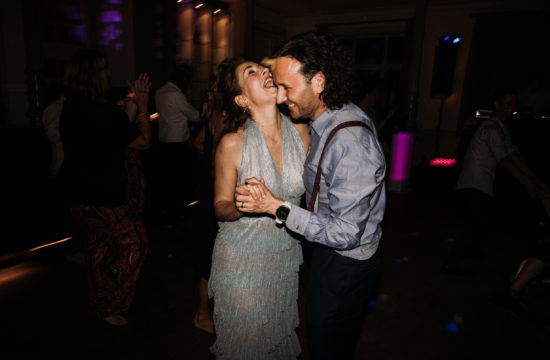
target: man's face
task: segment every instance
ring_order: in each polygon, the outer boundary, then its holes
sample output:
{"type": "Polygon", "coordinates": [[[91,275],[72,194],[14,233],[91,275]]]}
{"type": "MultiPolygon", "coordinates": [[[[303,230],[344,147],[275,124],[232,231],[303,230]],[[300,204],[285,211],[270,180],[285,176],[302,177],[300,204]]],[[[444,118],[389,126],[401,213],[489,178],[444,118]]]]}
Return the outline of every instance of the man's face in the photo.
{"type": "Polygon", "coordinates": [[[517,97],[513,94],[505,94],[500,100],[495,102],[495,112],[503,121],[511,118],[516,110],[517,104],[517,97]]]}
{"type": "Polygon", "coordinates": [[[273,80],[278,87],[277,98],[277,104],[285,103],[288,107],[291,117],[295,119],[308,119],[315,120],[324,110],[323,104],[319,97],[319,93],[318,89],[314,89],[312,85],[300,71],[301,67],[301,63],[295,59],[290,57],[280,57],[275,60],[273,67],[273,80]]]}

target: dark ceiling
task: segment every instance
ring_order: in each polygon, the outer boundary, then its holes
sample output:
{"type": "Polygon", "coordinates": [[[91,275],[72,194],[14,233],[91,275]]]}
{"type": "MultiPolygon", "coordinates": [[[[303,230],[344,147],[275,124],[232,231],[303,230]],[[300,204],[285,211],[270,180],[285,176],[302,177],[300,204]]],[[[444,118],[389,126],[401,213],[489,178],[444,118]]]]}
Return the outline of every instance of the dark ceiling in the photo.
{"type": "Polygon", "coordinates": [[[339,0],[335,1],[317,0],[255,0],[256,4],[265,8],[273,10],[281,13],[285,13],[289,16],[309,15],[336,12],[345,12],[361,10],[368,8],[401,6],[403,5],[414,6],[420,0],[339,0]]]}

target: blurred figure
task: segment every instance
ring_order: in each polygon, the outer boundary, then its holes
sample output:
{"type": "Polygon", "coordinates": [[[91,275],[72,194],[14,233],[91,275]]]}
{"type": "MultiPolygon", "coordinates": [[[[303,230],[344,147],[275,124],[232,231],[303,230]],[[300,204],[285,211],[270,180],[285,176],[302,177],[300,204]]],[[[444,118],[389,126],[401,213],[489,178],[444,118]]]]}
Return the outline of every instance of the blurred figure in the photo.
{"type": "Polygon", "coordinates": [[[549,315],[548,304],[544,299],[544,295],[548,300],[548,292],[541,291],[540,288],[532,291],[526,290],[532,285],[537,285],[536,280],[545,280],[549,277],[546,270],[550,261],[550,235],[548,225],[550,225],[550,214],[548,207],[550,204],[550,199],[545,200],[546,221],[541,223],[545,226],[539,227],[538,240],[521,263],[510,285],[503,291],[495,292],[492,296],[492,300],[497,304],[505,307],[520,316],[537,313],[538,304],[543,304],[542,308],[538,309],[549,315]]]}
{"type": "Polygon", "coordinates": [[[86,234],[85,246],[89,269],[88,273],[90,304],[94,314],[109,324],[119,326],[127,324],[127,319],[123,316],[128,310],[133,300],[137,281],[141,272],[148,246],[148,240],[140,209],[136,202],[135,194],[141,193],[142,178],[135,166],[131,150],[146,150],[150,143],[150,126],[147,113],[148,93],[151,85],[147,74],[141,74],[131,86],[138,112],[135,125],[131,123],[125,113],[105,100],[105,94],[110,86],[110,75],[104,55],[94,50],[78,50],[73,56],[67,68],[64,79],[67,96],[60,119],[60,129],[65,156],[65,160],[59,172],[59,180],[71,212],[86,234]]]}
{"type": "Polygon", "coordinates": [[[59,126],[60,124],[60,117],[63,109],[63,105],[66,99],[65,95],[61,94],[56,99],[49,103],[43,111],[42,122],[45,133],[51,145],[50,174],[52,181],[52,192],[54,196],[55,206],[56,231],[55,236],[59,239],[71,236],[71,239],[67,249],[65,257],[69,262],[81,265],[86,264],[81,237],[81,233],[78,224],[76,224],[69,211],[56,178],[64,159],[64,155],[63,148],[59,126]]]}
{"type": "Polygon", "coordinates": [[[379,104],[380,97],[380,93],[383,84],[380,79],[371,77],[364,77],[359,80],[359,83],[357,93],[353,102],[361,108],[369,117],[375,125],[380,143],[384,152],[385,158],[389,158],[390,152],[390,147],[393,135],[393,131],[387,126],[395,116],[399,109],[399,105],[391,108],[383,119],[379,119],[377,112],[377,104],[379,104]]]}
{"type": "Polygon", "coordinates": [[[216,90],[215,76],[211,81],[208,99],[208,105],[203,106],[204,123],[197,136],[193,141],[193,145],[198,154],[195,165],[196,183],[195,192],[198,203],[192,207],[192,228],[193,242],[196,246],[196,253],[194,266],[199,282],[199,304],[194,319],[194,326],[209,333],[214,333],[214,327],[208,295],[208,280],[210,276],[211,261],[214,242],[218,229],[217,221],[214,211],[214,188],[213,157],[215,149],[224,128],[224,115],[220,97],[216,90]]]}
{"type": "Polygon", "coordinates": [[[462,233],[457,238],[453,248],[445,265],[445,269],[452,273],[464,273],[468,271],[462,267],[463,260],[467,257],[476,257],[483,256],[485,252],[486,240],[488,236],[496,214],[496,209],[493,190],[495,177],[495,172],[498,165],[524,185],[530,197],[537,199],[549,198],[550,194],[548,187],[531,171],[520,156],[516,147],[512,142],[509,132],[504,124],[515,114],[517,103],[517,97],[513,91],[504,91],[497,95],[494,101],[494,111],[490,118],[483,121],[473,135],[467,148],[462,169],[457,182],[457,195],[462,221],[462,233]]]}
{"type": "Polygon", "coordinates": [[[541,242],[534,248],[532,252],[522,265],[509,288],[509,295],[514,298],[518,298],[527,285],[547,267],[550,260],[550,240],[547,239],[545,242],[541,242]]]}
{"type": "Polygon", "coordinates": [[[200,117],[202,122],[208,121],[212,114],[213,109],[215,105],[215,95],[216,77],[213,73],[209,79],[209,85],[207,91],[206,91],[204,100],[202,102],[200,117]]]}
{"type": "Polygon", "coordinates": [[[160,169],[158,176],[160,182],[157,186],[162,208],[161,211],[168,211],[175,216],[183,204],[191,200],[193,181],[193,177],[190,170],[193,164],[191,146],[189,142],[191,136],[189,122],[199,123],[200,114],[188,101],[185,94],[194,75],[192,67],[184,64],[179,64],[170,75],[167,82],[155,92],[156,109],[160,116],[158,126],[158,158],[160,169]]]}
{"type": "Polygon", "coordinates": [[[63,162],[64,157],[63,148],[61,140],[61,136],[59,130],[59,125],[60,117],[66,97],[60,93],[59,97],[47,105],[43,112],[42,122],[45,133],[50,143],[51,147],[50,176],[53,178],[57,175],[57,173],[63,162]]]}

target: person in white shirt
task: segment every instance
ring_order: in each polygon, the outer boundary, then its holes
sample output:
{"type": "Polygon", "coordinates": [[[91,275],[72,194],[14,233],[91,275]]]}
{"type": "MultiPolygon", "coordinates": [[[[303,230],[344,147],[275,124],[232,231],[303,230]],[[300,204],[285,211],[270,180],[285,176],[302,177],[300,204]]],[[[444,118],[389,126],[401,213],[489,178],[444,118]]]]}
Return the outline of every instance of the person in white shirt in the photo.
{"type": "Polygon", "coordinates": [[[164,85],[156,91],[155,96],[156,109],[159,114],[158,125],[158,150],[160,171],[158,175],[161,182],[158,186],[161,210],[175,211],[181,208],[181,204],[192,200],[193,180],[191,176],[192,156],[191,146],[189,141],[191,136],[189,122],[199,123],[201,113],[190,104],[185,94],[190,84],[194,74],[192,66],[180,63],[173,71],[164,85]]]}
{"type": "Polygon", "coordinates": [[[188,101],[184,93],[187,91],[193,75],[193,71],[190,66],[181,64],[177,66],[170,76],[168,81],[160,88],[155,92],[155,102],[157,111],[160,115],[159,120],[159,130],[158,137],[160,142],[165,143],[185,143],[190,139],[189,122],[199,122],[200,118],[200,113],[188,101]]]}
{"type": "Polygon", "coordinates": [[[517,148],[512,142],[510,134],[505,124],[513,115],[516,110],[517,102],[517,95],[512,91],[504,91],[495,98],[494,105],[494,111],[490,118],[483,121],[479,126],[472,137],[466,150],[463,166],[457,182],[458,198],[461,203],[463,233],[458,236],[444,268],[451,273],[464,273],[469,270],[462,266],[463,260],[469,256],[478,256],[484,253],[484,242],[488,235],[496,211],[493,188],[497,165],[499,165],[512,176],[525,186],[527,192],[531,198],[542,199],[550,197],[549,188],[533,173],[522,159],[517,148]]]}

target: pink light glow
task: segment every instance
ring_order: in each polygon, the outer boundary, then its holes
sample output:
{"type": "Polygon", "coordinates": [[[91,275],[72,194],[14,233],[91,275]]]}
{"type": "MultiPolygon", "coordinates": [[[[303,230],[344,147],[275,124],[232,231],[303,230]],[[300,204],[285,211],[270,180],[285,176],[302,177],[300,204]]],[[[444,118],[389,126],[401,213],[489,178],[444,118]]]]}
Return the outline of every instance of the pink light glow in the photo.
{"type": "Polygon", "coordinates": [[[402,181],[408,178],[410,174],[410,168],[412,155],[412,151],[414,139],[414,134],[409,132],[397,132],[393,138],[392,155],[392,159],[390,175],[390,181],[402,181]]]}
{"type": "Polygon", "coordinates": [[[430,166],[443,167],[451,167],[456,164],[456,159],[448,158],[435,158],[430,161],[430,166]]]}

